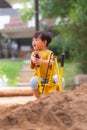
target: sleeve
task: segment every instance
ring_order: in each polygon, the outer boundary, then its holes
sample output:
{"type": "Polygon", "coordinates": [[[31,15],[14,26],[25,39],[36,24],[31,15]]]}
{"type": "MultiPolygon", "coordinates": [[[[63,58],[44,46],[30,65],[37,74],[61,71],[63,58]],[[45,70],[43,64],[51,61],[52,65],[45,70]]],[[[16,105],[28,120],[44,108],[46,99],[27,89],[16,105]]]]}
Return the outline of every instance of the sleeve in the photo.
{"type": "Polygon", "coordinates": [[[52,59],[52,55],[54,53],[50,50],[47,55],[47,56],[48,61],[51,57],[52,59]]]}
{"type": "Polygon", "coordinates": [[[50,49],[48,56],[48,63],[51,69],[52,66],[53,60],[53,53],[50,49]]]}

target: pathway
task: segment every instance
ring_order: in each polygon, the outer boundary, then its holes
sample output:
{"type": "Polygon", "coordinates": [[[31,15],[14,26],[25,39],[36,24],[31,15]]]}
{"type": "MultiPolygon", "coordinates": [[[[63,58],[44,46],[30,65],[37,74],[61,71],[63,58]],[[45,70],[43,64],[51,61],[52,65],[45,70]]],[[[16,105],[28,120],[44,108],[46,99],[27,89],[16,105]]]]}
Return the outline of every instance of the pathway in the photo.
{"type": "Polygon", "coordinates": [[[23,87],[24,86],[28,87],[29,86],[29,82],[32,76],[33,72],[33,71],[30,67],[30,61],[25,61],[25,63],[20,71],[19,78],[18,86],[23,87]]]}

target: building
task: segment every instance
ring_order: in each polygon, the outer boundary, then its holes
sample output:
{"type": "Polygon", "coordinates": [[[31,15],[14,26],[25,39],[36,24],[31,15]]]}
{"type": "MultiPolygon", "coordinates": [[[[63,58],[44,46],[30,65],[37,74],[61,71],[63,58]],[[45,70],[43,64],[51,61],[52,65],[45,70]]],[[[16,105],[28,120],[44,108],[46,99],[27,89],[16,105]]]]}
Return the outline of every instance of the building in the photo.
{"type": "MultiPolygon", "coordinates": [[[[4,52],[6,52],[5,57],[11,57],[11,50],[12,52],[11,46],[13,42],[16,42],[18,47],[18,52],[17,57],[25,58],[27,55],[28,57],[31,50],[31,42],[33,34],[35,30],[35,20],[33,19],[28,22],[29,23],[24,23],[20,18],[18,14],[18,11],[17,10],[12,8],[11,5],[10,5],[4,0],[1,1],[3,2],[0,2],[0,39],[1,39],[3,36],[6,40],[7,39],[7,41],[5,41],[5,43],[2,41],[0,40],[2,42],[0,42],[0,43],[2,46],[3,49],[4,47],[4,52]],[[9,52],[8,56],[7,54],[6,56],[7,52],[6,50],[7,48],[9,52]],[[9,47],[7,47],[7,44],[11,45],[10,46],[10,49],[8,49],[9,47]]],[[[1,48],[0,50],[1,52],[1,48]]],[[[0,57],[2,57],[1,55],[0,57]]]]}

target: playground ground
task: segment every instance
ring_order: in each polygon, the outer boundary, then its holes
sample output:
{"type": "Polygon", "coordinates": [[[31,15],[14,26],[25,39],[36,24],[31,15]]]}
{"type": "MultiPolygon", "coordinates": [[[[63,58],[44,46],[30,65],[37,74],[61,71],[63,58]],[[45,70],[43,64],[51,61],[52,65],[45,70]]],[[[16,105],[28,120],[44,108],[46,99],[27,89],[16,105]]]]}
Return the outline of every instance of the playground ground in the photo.
{"type": "Polygon", "coordinates": [[[32,101],[30,101],[30,98],[32,97],[1,97],[0,100],[0,130],[65,130],[63,129],[70,130],[87,130],[87,84],[82,84],[78,89],[65,91],[57,92],[52,93],[45,96],[38,100],[32,99],[32,101]]]}

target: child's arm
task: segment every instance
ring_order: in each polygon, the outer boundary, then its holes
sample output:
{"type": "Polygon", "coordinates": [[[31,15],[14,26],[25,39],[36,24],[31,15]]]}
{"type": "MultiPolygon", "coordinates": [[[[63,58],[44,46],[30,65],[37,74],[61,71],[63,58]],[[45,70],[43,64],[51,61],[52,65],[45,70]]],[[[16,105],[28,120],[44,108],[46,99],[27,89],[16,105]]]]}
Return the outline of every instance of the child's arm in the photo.
{"type": "Polygon", "coordinates": [[[30,66],[33,70],[35,67],[35,61],[34,63],[35,58],[33,54],[31,54],[31,62],[30,66]]]}
{"type": "Polygon", "coordinates": [[[52,54],[48,55],[47,59],[42,59],[38,53],[37,53],[35,57],[36,57],[35,62],[36,65],[42,65],[40,64],[48,65],[46,64],[52,65],[53,61],[53,55],[52,54]]]}

